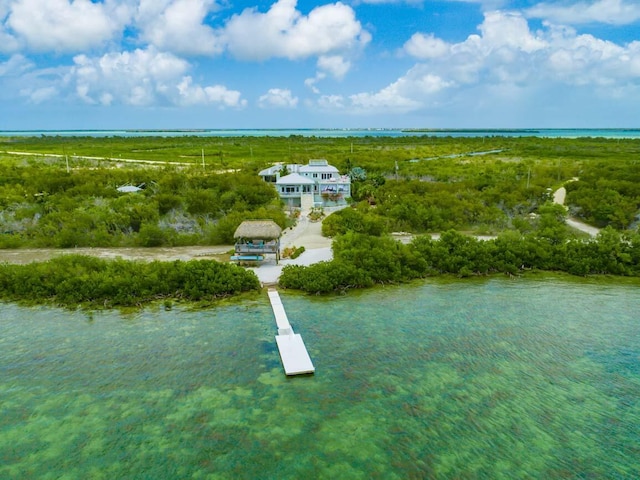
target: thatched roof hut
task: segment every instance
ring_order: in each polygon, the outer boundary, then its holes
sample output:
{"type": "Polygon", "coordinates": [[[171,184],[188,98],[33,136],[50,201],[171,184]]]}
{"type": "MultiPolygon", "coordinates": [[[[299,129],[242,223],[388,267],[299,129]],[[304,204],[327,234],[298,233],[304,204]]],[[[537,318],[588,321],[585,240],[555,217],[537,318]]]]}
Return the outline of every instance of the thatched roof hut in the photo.
{"type": "Polygon", "coordinates": [[[282,230],[273,220],[248,220],[242,222],[236,230],[234,234],[235,239],[245,238],[246,239],[263,239],[268,240],[280,238],[282,230]]]}

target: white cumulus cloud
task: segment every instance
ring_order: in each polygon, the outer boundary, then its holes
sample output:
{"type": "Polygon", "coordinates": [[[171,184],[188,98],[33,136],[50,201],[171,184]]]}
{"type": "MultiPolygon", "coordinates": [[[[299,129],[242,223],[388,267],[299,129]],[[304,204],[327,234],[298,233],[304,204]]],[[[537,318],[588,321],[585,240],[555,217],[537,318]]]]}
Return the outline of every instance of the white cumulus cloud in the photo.
{"type": "Polygon", "coordinates": [[[319,70],[329,74],[340,81],[351,68],[351,62],[347,60],[342,56],[338,55],[324,55],[319,57],[317,64],[319,70]]]}
{"type": "Polygon", "coordinates": [[[58,95],[59,91],[55,86],[48,86],[46,87],[38,88],[34,90],[24,90],[20,92],[24,96],[28,96],[31,102],[37,104],[42,103],[49,100],[58,95]]]}
{"type": "Polygon", "coordinates": [[[0,62],[0,98],[11,98],[17,94],[23,98],[27,98],[30,103],[37,104],[54,99],[60,91],[60,86],[64,84],[64,78],[69,69],[61,67],[54,67],[38,69],[34,63],[21,54],[14,54],[5,62],[0,62]]]}
{"type": "Polygon", "coordinates": [[[25,72],[33,67],[33,65],[27,58],[20,54],[16,54],[11,56],[8,60],[4,62],[0,62],[0,77],[7,76],[16,76],[25,72]]]}
{"type": "Polygon", "coordinates": [[[341,95],[323,95],[318,99],[317,103],[320,108],[328,110],[341,110],[345,108],[345,98],[341,95]]]}
{"type": "MultiPolygon", "coordinates": [[[[470,35],[460,43],[448,43],[428,33],[416,33],[405,43],[403,51],[420,61],[395,81],[376,92],[363,92],[348,96],[350,112],[407,112],[427,109],[477,97],[476,105],[506,104],[519,101],[526,103],[530,94],[555,88],[559,92],[574,87],[586,87],[601,98],[621,96],[623,91],[635,91],[640,83],[640,41],[622,45],[586,34],[579,34],[572,28],[543,23],[543,29],[532,32],[524,16],[516,12],[486,12],[484,21],[478,28],[479,34],[470,35]]],[[[332,104],[324,98],[321,108],[329,108],[332,104]]]]}
{"type": "Polygon", "coordinates": [[[572,28],[550,28],[553,48],[548,51],[548,55],[545,62],[550,76],[555,79],[571,85],[613,85],[618,82],[640,81],[639,72],[635,68],[640,60],[639,42],[635,42],[625,47],[600,39],[588,34],[578,35],[572,28]]]}
{"type": "Polygon", "coordinates": [[[216,54],[221,52],[223,47],[215,31],[209,26],[204,24],[205,17],[212,12],[217,10],[216,2],[212,0],[141,0],[136,17],[137,22],[141,30],[141,38],[160,50],[170,51],[175,53],[190,54],[216,54]]]}
{"type": "MultiPolygon", "coordinates": [[[[473,84],[482,81],[513,82],[521,81],[523,77],[536,73],[532,60],[548,47],[548,40],[539,34],[531,32],[526,19],[517,13],[495,11],[486,13],[484,21],[478,28],[480,34],[472,34],[465,41],[457,43],[448,43],[430,34],[415,33],[404,45],[404,52],[422,61],[432,76],[443,79],[441,85],[448,87],[473,84]]],[[[430,85],[426,92],[430,94],[433,90],[430,85]]]]}
{"type": "Polygon", "coordinates": [[[4,53],[15,52],[19,47],[18,43],[16,39],[12,34],[8,32],[5,26],[6,21],[10,11],[10,6],[8,0],[0,0],[0,53],[4,53]]]}
{"type": "Polygon", "coordinates": [[[14,40],[27,45],[30,49],[42,51],[74,52],[98,47],[120,36],[125,24],[129,21],[130,11],[127,5],[114,0],[107,0],[103,3],[95,3],[88,0],[17,0],[10,5],[6,24],[13,32],[14,40]]]}
{"type": "Polygon", "coordinates": [[[580,1],[573,3],[543,2],[526,10],[526,15],[531,18],[539,18],[566,25],[593,23],[603,23],[615,25],[627,25],[640,20],[640,5],[637,1],[621,0],[593,0],[591,1],[580,1]]]}
{"type": "MultiPolygon", "coordinates": [[[[422,105],[419,101],[412,99],[412,91],[415,87],[409,77],[401,78],[400,79],[379,91],[375,93],[360,93],[349,96],[350,103],[356,110],[365,112],[388,111],[399,113],[415,110],[422,105]]],[[[433,88],[437,88],[438,79],[434,78],[425,81],[434,83],[433,88]]]]}
{"type": "MultiPolygon", "coordinates": [[[[363,4],[383,5],[386,4],[405,4],[417,6],[421,6],[424,4],[429,2],[431,0],[354,0],[354,5],[363,4]]],[[[469,3],[480,4],[484,11],[491,10],[504,7],[511,0],[444,0],[444,1],[464,3],[469,3]]]]}
{"type": "Polygon", "coordinates": [[[546,46],[545,41],[532,33],[529,28],[527,21],[521,14],[497,11],[485,13],[485,18],[483,23],[479,26],[482,36],[482,45],[487,49],[494,49],[502,47],[518,50],[529,53],[542,49],[546,46]]]}
{"type": "Polygon", "coordinates": [[[86,55],[79,55],[74,58],[74,66],[71,71],[71,78],[76,87],[77,94],[88,103],[109,102],[116,99],[125,104],[134,105],[151,105],[160,97],[166,96],[171,84],[175,84],[177,79],[181,79],[188,68],[187,62],[171,54],[159,52],[153,48],[105,54],[101,57],[90,57],[86,55]]]}
{"type": "Polygon", "coordinates": [[[403,3],[412,4],[420,4],[425,0],[359,0],[359,3],[368,4],[399,4],[403,3]]]}
{"type": "Polygon", "coordinates": [[[231,90],[222,85],[203,86],[194,85],[190,76],[185,76],[178,86],[179,96],[179,103],[186,106],[193,105],[216,105],[220,107],[224,107],[241,108],[246,106],[247,102],[241,98],[241,93],[235,90],[231,90]]]}
{"type": "Polygon", "coordinates": [[[229,52],[237,58],[248,60],[264,60],[275,57],[293,59],[300,59],[318,55],[323,55],[358,48],[369,42],[371,37],[356,18],[353,8],[339,2],[315,7],[306,16],[296,9],[297,0],[277,0],[266,13],[262,13],[253,8],[244,10],[241,14],[232,16],[227,23],[222,34],[229,52]]]}
{"type": "Polygon", "coordinates": [[[268,90],[268,92],[260,97],[258,103],[261,108],[295,108],[298,103],[298,98],[293,96],[291,91],[288,89],[273,88],[268,90]]]}
{"type": "Polygon", "coordinates": [[[415,33],[405,44],[403,48],[406,53],[416,58],[422,59],[437,58],[444,56],[449,52],[449,44],[441,39],[437,38],[432,34],[415,33]]]}
{"type": "Polygon", "coordinates": [[[319,94],[321,90],[315,85],[329,76],[341,81],[351,68],[351,62],[340,55],[323,55],[318,58],[317,65],[318,70],[317,71],[315,77],[305,79],[305,85],[311,89],[315,94],[319,94]]]}
{"type": "Polygon", "coordinates": [[[74,65],[69,74],[67,80],[74,87],[76,95],[89,104],[99,103],[107,105],[114,103],[137,106],[146,106],[158,104],[183,105],[206,104],[216,104],[222,106],[244,106],[239,92],[227,89],[221,85],[205,86],[194,85],[190,76],[186,75],[190,66],[186,61],[172,54],[158,51],[154,48],[135,50],[131,52],[112,53],[99,57],[89,57],[85,55],[79,55],[74,58],[74,65]]]}

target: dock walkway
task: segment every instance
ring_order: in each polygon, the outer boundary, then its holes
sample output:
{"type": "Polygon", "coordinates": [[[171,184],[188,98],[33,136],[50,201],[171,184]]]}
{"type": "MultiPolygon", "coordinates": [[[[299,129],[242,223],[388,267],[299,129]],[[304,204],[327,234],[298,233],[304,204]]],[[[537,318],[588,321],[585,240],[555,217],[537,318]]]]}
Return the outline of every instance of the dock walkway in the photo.
{"type": "Polygon", "coordinates": [[[268,294],[275,317],[278,330],[278,334],[275,338],[286,375],[294,375],[314,373],[315,368],[310,358],[305,345],[300,335],[294,333],[277,290],[269,289],[268,294]]]}

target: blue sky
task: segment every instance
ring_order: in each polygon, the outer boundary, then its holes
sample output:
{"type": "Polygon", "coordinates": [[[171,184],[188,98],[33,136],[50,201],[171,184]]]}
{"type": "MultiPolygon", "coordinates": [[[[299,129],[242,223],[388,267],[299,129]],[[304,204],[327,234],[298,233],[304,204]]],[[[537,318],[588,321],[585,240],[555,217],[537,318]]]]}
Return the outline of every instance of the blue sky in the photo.
{"type": "Polygon", "coordinates": [[[341,2],[198,0],[0,0],[0,130],[51,129],[192,128],[315,128],[416,127],[431,128],[640,127],[640,2],[633,0],[345,0],[341,2]]]}

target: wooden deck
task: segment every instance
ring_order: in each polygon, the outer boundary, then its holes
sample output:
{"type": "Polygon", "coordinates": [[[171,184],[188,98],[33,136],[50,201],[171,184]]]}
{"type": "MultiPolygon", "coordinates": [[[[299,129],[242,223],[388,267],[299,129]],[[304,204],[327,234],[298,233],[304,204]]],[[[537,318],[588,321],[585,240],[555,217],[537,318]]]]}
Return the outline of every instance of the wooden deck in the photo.
{"type": "Polygon", "coordinates": [[[314,373],[315,368],[310,358],[305,345],[300,335],[293,332],[280,297],[276,290],[269,290],[268,294],[275,317],[278,330],[278,334],[275,338],[286,375],[294,375],[314,373]]]}

